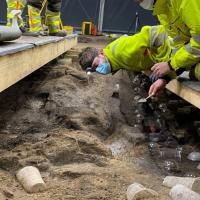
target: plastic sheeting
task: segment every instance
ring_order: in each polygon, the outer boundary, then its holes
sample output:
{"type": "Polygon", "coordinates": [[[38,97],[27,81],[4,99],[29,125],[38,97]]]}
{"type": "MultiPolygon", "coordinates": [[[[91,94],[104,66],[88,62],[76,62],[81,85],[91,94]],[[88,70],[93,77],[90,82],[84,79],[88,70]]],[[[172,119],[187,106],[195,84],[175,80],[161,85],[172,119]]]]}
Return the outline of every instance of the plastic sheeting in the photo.
{"type": "Polygon", "coordinates": [[[7,10],[6,12],[7,5],[6,4],[6,0],[0,0],[0,24],[6,24],[6,14],[7,10]]]}
{"type": "Polygon", "coordinates": [[[61,8],[62,14],[62,16],[63,24],[68,25],[70,25],[76,28],[80,29],[82,25],[82,22],[87,21],[93,22],[93,23],[97,25],[98,21],[99,9],[100,1],[98,0],[63,0],[62,5],[62,10],[61,8]]]}
{"type": "Polygon", "coordinates": [[[142,26],[147,25],[154,25],[158,23],[155,17],[153,17],[151,11],[147,11],[143,9],[132,0],[106,0],[105,5],[104,16],[103,27],[103,31],[110,32],[119,32],[128,33],[128,31],[133,32],[135,31],[136,17],[136,11],[138,14],[139,22],[137,30],[138,32],[142,26]]]}
{"type": "MultiPolygon", "coordinates": [[[[105,0],[105,5],[103,25],[103,32],[126,33],[130,30],[130,32],[134,32],[135,28],[135,18],[136,12],[138,12],[139,20],[139,24],[138,31],[144,25],[154,25],[158,23],[155,17],[153,17],[150,11],[146,11],[138,6],[133,0],[105,0]]],[[[88,21],[93,22],[98,27],[99,10],[100,6],[100,0],[63,0],[61,9],[62,15],[63,25],[69,25],[74,26],[76,30],[80,30],[82,25],[82,21],[88,21]]],[[[6,0],[0,0],[0,10],[1,8],[0,17],[0,23],[6,23],[6,0]]]]}
{"type": "MultiPolygon", "coordinates": [[[[102,27],[103,32],[108,32],[127,33],[128,31],[133,32],[135,31],[136,12],[138,13],[139,19],[139,24],[138,31],[144,25],[154,25],[158,23],[155,17],[153,17],[151,11],[147,11],[141,8],[132,0],[105,0],[104,18],[103,23],[103,29],[102,27]]],[[[71,25],[75,27],[80,30],[83,21],[89,21],[93,22],[97,27],[98,25],[99,10],[100,0],[63,0],[62,15],[63,23],[67,25],[71,25]]]]}

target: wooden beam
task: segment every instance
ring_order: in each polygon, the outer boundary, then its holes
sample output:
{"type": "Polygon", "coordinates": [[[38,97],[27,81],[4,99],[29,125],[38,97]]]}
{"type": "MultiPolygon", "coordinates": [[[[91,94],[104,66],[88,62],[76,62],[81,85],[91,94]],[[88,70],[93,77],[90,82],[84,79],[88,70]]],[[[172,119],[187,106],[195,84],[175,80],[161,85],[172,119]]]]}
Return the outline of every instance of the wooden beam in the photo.
{"type": "Polygon", "coordinates": [[[199,87],[195,87],[200,85],[200,82],[196,82],[186,81],[181,82],[175,79],[174,79],[167,84],[166,88],[170,91],[174,93],[190,103],[198,108],[200,108],[200,89],[198,92],[199,87]]]}
{"type": "Polygon", "coordinates": [[[73,47],[76,46],[77,42],[77,36],[72,36],[74,37],[68,37],[62,40],[57,41],[52,43],[48,43],[43,45],[34,46],[33,48],[29,48],[24,50],[0,57],[0,92],[4,90],[17,82],[33,72],[49,62],[67,51],[73,47]]]}

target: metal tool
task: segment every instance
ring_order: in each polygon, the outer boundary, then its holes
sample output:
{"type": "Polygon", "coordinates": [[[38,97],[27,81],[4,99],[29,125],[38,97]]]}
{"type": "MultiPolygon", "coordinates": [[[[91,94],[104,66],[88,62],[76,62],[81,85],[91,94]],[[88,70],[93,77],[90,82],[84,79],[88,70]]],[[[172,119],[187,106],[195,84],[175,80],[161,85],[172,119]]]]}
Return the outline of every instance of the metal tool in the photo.
{"type": "Polygon", "coordinates": [[[89,86],[90,82],[91,71],[87,71],[89,72],[86,72],[88,83],[89,86]]]}
{"type": "Polygon", "coordinates": [[[146,101],[154,95],[150,94],[148,97],[139,99],[138,102],[139,103],[143,103],[148,102],[146,101]]]}

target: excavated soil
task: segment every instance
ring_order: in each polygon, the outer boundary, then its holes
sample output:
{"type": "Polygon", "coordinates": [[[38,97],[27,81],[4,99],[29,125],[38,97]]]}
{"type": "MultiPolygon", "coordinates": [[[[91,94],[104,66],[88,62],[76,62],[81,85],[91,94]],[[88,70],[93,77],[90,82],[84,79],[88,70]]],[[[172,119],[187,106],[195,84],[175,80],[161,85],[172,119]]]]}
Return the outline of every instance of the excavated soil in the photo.
{"type": "MultiPolygon", "coordinates": [[[[136,128],[128,125],[124,117],[120,111],[120,100],[127,103],[130,100],[131,90],[128,86],[128,77],[126,73],[121,71],[113,76],[101,76],[97,74],[93,74],[89,81],[85,73],[81,71],[76,59],[76,55],[72,55],[74,62],[71,62],[69,54],[65,56],[45,66],[39,70],[5,91],[0,96],[0,199],[32,200],[33,199],[48,200],[52,199],[57,200],[125,200],[127,187],[134,182],[138,182],[146,186],[155,190],[159,193],[159,200],[169,199],[168,194],[169,190],[162,186],[162,177],[154,170],[154,166],[149,167],[140,167],[137,161],[145,160],[143,155],[147,155],[147,145],[145,135],[136,128]],[[47,186],[47,190],[43,192],[34,194],[27,194],[15,177],[16,172],[21,168],[28,165],[36,166],[40,171],[47,186]],[[118,95],[118,84],[120,87],[123,95],[118,95]]],[[[100,47],[104,45],[102,41],[96,45],[100,47]]]]}

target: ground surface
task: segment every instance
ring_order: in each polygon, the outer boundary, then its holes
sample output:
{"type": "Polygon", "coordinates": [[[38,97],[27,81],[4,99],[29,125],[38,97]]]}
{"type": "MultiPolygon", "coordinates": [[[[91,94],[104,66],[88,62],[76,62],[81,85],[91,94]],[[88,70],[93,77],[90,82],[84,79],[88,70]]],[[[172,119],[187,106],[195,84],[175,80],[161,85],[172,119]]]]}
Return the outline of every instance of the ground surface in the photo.
{"type": "MultiPolygon", "coordinates": [[[[32,200],[33,199],[48,200],[52,199],[57,200],[101,200],[125,200],[127,187],[134,182],[138,182],[146,186],[155,190],[159,193],[159,200],[169,199],[168,194],[169,190],[162,186],[162,177],[154,171],[139,167],[138,162],[144,162],[144,156],[147,151],[147,146],[145,142],[145,136],[137,129],[128,125],[120,111],[120,99],[127,103],[129,99],[131,92],[126,83],[127,74],[120,72],[113,76],[100,76],[95,74],[90,78],[89,83],[85,73],[80,70],[77,62],[71,63],[70,58],[62,58],[56,63],[49,64],[1,94],[0,99],[0,199],[32,200]],[[15,177],[16,171],[22,167],[28,165],[32,165],[38,167],[47,185],[47,190],[41,193],[33,194],[26,193],[15,177]],[[120,84],[121,96],[117,99],[116,88],[116,84],[120,84]]],[[[85,46],[90,46],[90,42],[86,38],[85,44],[83,43],[76,48],[81,48],[85,46]]],[[[101,47],[107,42],[103,41],[97,41],[94,46],[101,47]]],[[[128,111],[129,107],[123,106],[123,110],[128,111]]]]}

